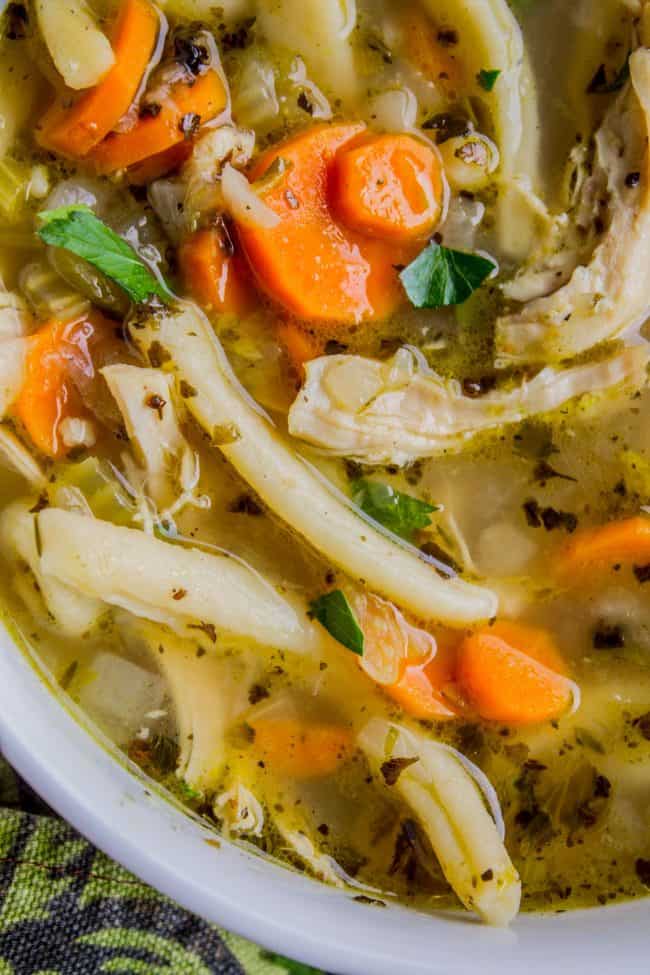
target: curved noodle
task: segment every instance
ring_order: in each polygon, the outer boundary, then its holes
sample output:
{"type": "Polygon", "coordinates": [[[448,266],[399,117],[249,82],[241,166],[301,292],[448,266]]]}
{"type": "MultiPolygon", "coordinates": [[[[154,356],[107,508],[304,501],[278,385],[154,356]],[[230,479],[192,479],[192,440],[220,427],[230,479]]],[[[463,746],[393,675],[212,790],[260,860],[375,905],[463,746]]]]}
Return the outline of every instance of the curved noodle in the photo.
{"type": "Polygon", "coordinates": [[[424,0],[424,6],[436,24],[453,28],[459,37],[455,55],[474,85],[472,96],[488,114],[501,158],[499,176],[500,188],[497,206],[497,224],[501,247],[508,256],[519,259],[527,253],[532,239],[539,201],[535,197],[539,182],[539,126],[535,80],[526,55],[521,29],[506,0],[424,0]],[[494,88],[489,92],[476,83],[477,75],[487,67],[500,73],[494,88]]]}

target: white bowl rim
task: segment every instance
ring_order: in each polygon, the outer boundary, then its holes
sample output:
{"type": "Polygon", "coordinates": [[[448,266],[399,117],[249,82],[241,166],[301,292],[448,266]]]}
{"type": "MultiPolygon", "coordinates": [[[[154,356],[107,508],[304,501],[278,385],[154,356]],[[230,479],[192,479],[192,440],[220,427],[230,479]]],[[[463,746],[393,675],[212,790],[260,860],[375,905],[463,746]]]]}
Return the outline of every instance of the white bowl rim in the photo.
{"type": "Polygon", "coordinates": [[[274,951],[341,975],[474,975],[479,964],[484,975],[520,975],[523,965],[528,975],[546,975],[554,967],[564,975],[604,975],[621,966],[627,975],[646,974],[650,927],[649,900],[587,911],[521,916],[510,931],[489,929],[455,915],[427,915],[391,905],[384,909],[354,902],[348,893],[333,890],[222,841],[218,851],[205,843],[215,835],[147,786],[147,780],[132,773],[64,707],[46,672],[20,649],[5,628],[0,628],[0,748],[15,768],[53,808],[99,848],[154,887],[197,914],[274,951]]]}

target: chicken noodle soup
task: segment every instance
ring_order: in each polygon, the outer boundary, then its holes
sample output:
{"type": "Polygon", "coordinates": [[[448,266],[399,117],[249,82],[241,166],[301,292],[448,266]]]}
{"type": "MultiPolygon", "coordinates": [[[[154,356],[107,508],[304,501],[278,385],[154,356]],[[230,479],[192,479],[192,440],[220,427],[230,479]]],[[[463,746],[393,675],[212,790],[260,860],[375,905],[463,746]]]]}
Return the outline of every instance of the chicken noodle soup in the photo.
{"type": "Polygon", "coordinates": [[[650,886],[650,401],[647,393],[650,212],[650,23],[646,0],[480,0],[230,0],[218,7],[203,0],[34,0],[6,5],[0,44],[0,422],[2,593],[5,621],[55,675],[64,690],[134,763],[229,839],[377,905],[396,900],[425,909],[460,906],[492,924],[507,925],[519,911],[599,905],[645,894],[650,886]]]}

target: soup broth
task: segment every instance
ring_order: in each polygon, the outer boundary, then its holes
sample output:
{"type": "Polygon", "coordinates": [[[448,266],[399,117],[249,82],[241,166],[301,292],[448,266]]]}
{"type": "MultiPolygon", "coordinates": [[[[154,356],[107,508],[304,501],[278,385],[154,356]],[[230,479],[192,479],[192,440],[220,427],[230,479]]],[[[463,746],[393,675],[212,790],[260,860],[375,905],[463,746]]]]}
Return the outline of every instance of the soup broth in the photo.
{"type": "Polygon", "coordinates": [[[426,909],[463,905],[493,923],[507,923],[521,907],[559,911],[646,895],[650,886],[650,453],[645,324],[648,304],[650,44],[646,2],[489,1],[474,13],[462,2],[231,0],[220,8],[200,0],[91,2],[9,3],[0,39],[0,462],[1,597],[5,620],[99,728],[134,762],[228,838],[375,903],[394,899],[426,909]]]}

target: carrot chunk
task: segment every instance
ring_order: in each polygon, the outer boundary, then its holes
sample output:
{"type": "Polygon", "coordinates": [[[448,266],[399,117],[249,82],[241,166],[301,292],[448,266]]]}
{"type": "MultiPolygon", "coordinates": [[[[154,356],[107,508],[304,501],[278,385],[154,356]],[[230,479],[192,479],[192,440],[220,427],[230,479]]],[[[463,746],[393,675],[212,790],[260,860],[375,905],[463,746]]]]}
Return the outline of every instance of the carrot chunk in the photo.
{"type": "Polygon", "coordinates": [[[646,564],[650,562],[650,518],[636,516],[592,529],[585,530],[575,534],[560,555],[558,570],[563,579],[580,578],[580,573],[584,570],[602,569],[615,564],[635,562],[646,564]]]}
{"type": "Polygon", "coordinates": [[[153,181],[166,175],[179,168],[192,155],[193,145],[189,140],[179,143],[160,153],[156,154],[128,169],[128,179],[131,184],[138,186],[146,186],[153,181]]]}
{"type": "Polygon", "coordinates": [[[324,353],[325,344],[320,338],[294,322],[282,321],[276,324],[276,334],[286,353],[293,371],[301,379],[304,374],[304,367],[306,363],[318,357],[324,353]]]}
{"type": "Polygon", "coordinates": [[[112,326],[96,312],[88,319],[65,323],[50,321],[30,337],[23,386],[13,408],[34,444],[42,453],[54,458],[64,456],[67,450],[59,435],[59,425],[67,417],[87,417],[89,414],[69,374],[73,365],[88,378],[92,378],[96,372],[93,360],[93,353],[112,331],[112,326]]]}
{"type": "Polygon", "coordinates": [[[111,133],[90,155],[98,171],[104,174],[127,168],[153,156],[162,153],[187,139],[195,130],[197,126],[213,119],[221,113],[227,104],[227,93],[217,71],[209,70],[200,77],[178,81],[172,88],[167,99],[156,116],[148,116],[139,119],[131,129],[122,133],[111,133]]]}
{"type": "Polygon", "coordinates": [[[453,686],[456,661],[456,645],[450,641],[444,642],[439,639],[437,653],[433,660],[425,666],[414,664],[407,665],[399,681],[383,688],[388,695],[404,712],[417,719],[438,721],[458,718],[460,713],[445,696],[445,688],[453,686]]]}
{"type": "Polygon", "coordinates": [[[153,53],[160,28],[160,16],[153,4],[145,0],[123,0],[116,20],[112,42],[116,62],[97,86],[82,95],[68,107],[63,98],[57,99],[37,126],[36,134],[39,144],[45,148],[73,158],[83,158],[102,141],[128,111],[135,98],[153,53]]]}
{"type": "Polygon", "coordinates": [[[459,648],[456,678],[461,690],[471,705],[482,718],[515,725],[525,725],[543,722],[558,717],[571,703],[572,689],[561,654],[550,637],[545,631],[515,623],[503,622],[477,632],[463,640],[459,648]]]}
{"type": "Polygon", "coordinates": [[[403,243],[425,238],[433,232],[441,217],[444,198],[444,181],[440,159],[436,151],[408,135],[393,135],[387,134],[370,138],[359,145],[344,148],[337,154],[333,170],[332,196],[335,212],[345,226],[362,234],[403,243]]]}
{"type": "Polygon", "coordinates": [[[179,252],[179,262],[184,281],[197,301],[207,313],[243,315],[251,311],[255,304],[255,294],[246,263],[240,255],[229,253],[219,231],[215,229],[205,229],[193,233],[181,245],[179,252]]]}
{"type": "Polygon", "coordinates": [[[312,324],[344,325],[388,317],[404,299],[395,265],[410,263],[418,251],[383,241],[372,240],[342,226],[332,212],[329,195],[332,171],[338,151],[354,143],[364,132],[364,126],[356,124],[323,125],[307,129],[264,154],[249,174],[253,180],[261,179],[276,161],[282,161],[284,172],[272,180],[262,194],[264,201],[281,219],[274,228],[239,226],[239,237],[250,264],[263,290],[291,314],[312,324]]]}
{"type": "Polygon", "coordinates": [[[323,778],[331,774],[350,756],[352,749],[352,735],[347,729],[335,725],[321,724],[305,725],[294,719],[260,718],[251,723],[255,736],[254,746],[265,762],[279,775],[301,779],[323,778]]]}

